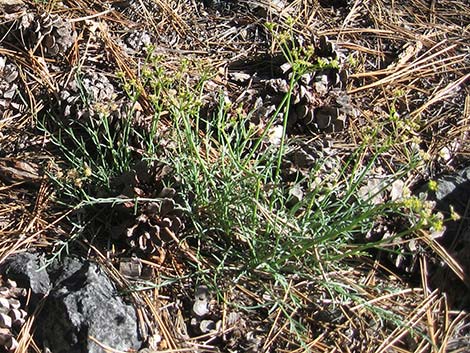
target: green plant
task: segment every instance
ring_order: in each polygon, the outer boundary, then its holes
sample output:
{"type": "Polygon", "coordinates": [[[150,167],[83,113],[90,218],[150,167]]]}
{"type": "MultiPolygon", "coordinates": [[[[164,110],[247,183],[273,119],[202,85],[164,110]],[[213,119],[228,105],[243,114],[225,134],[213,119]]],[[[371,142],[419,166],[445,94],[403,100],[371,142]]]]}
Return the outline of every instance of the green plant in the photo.
{"type": "MultiPolygon", "coordinates": [[[[129,201],[116,198],[112,191],[112,179],[127,171],[137,162],[157,158],[171,167],[178,180],[178,191],[185,204],[190,221],[182,238],[195,250],[195,261],[190,264],[195,280],[207,284],[217,292],[220,300],[228,277],[233,284],[256,282],[260,292],[268,293],[267,299],[256,308],[279,314],[279,320],[288,323],[298,345],[304,348],[308,345],[308,326],[297,313],[305,309],[305,298],[293,288],[303,282],[325,288],[334,303],[353,302],[359,304],[365,303],[361,288],[326,280],[330,274],[348,270],[349,261],[369,256],[369,251],[385,246],[397,236],[403,236],[406,232],[373,242],[364,241],[363,236],[373,229],[381,218],[400,212],[404,203],[386,202],[378,205],[372,201],[374,196],[358,197],[358,191],[383,154],[387,153],[390,146],[376,147],[374,137],[338,163],[338,168],[327,170],[324,160],[319,159],[306,175],[299,174],[294,182],[284,180],[283,164],[294,140],[285,134],[293,86],[303,74],[335,63],[314,62],[313,53],[294,47],[295,40],[288,45],[280,44],[293,69],[289,90],[262,132],[250,124],[249,116],[233,115],[221,92],[217,108],[210,115],[202,116],[200,110],[206,75],[202,75],[195,85],[187,85],[187,71],[191,63],[183,62],[178,73],[170,77],[162,68],[160,59],[152,54],[151,47],[142,75],[143,87],[149,90],[154,116],[147,130],[137,132],[132,117],[132,110],[121,120],[119,129],[111,129],[111,121],[105,113],[70,126],[50,114],[47,118],[55,122],[56,130],[50,131],[46,121],[42,126],[62,154],[68,172],[63,176],[52,176],[66,195],[76,201],[79,208],[129,201]],[[282,112],[283,133],[279,145],[270,144],[267,139],[269,128],[282,112]],[[164,111],[171,124],[167,134],[160,136],[157,131],[164,111]],[[289,191],[293,186],[303,190],[304,196],[293,203],[289,191]],[[157,142],[160,138],[169,142],[164,152],[160,152],[157,142]],[[142,152],[136,155],[133,139],[137,139],[142,152]],[[102,198],[99,190],[105,190],[102,198]]],[[[409,163],[393,174],[385,177],[378,192],[382,192],[394,181],[415,166],[411,157],[409,163]]],[[[131,102],[137,102],[141,93],[136,82],[128,81],[121,75],[124,90],[131,102]]],[[[376,312],[384,317],[399,315],[394,312],[376,312]]],[[[237,307],[238,303],[227,300],[227,304],[237,307]]],[[[418,222],[410,231],[424,225],[418,222]]]]}

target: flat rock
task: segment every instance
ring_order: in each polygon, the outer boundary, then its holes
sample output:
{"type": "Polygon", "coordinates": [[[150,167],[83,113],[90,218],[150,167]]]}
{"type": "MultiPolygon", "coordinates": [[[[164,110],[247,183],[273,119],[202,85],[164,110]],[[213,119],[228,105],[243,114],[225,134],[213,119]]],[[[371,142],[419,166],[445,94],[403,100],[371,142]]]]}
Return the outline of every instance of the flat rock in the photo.
{"type": "Polygon", "coordinates": [[[45,261],[42,255],[27,253],[10,256],[0,268],[2,274],[8,278],[15,280],[21,287],[30,288],[36,301],[45,297],[44,304],[36,319],[36,341],[41,348],[47,348],[54,353],[100,353],[105,351],[95,341],[118,351],[129,351],[138,350],[141,345],[135,309],[123,301],[113,283],[98,265],[89,261],[75,257],[67,257],[61,261],[57,260],[45,267],[45,261]]]}
{"type": "Polygon", "coordinates": [[[32,292],[32,296],[33,304],[47,294],[51,288],[51,285],[48,274],[44,268],[46,264],[44,256],[36,253],[19,253],[7,258],[0,268],[0,273],[4,274],[6,277],[17,282],[20,287],[26,288],[30,288],[32,292]]]}
{"type": "Polygon", "coordinates": [[[38,317],[38,334],[41,341],[54,353],[96,353],[105,351],[94,340],[114,349],[122,351],[135,350],[139,349],[141,344],[138,332],[136,314],[133,307],[124,303],[111,281],[96,264],[76,258],[67,258],[62,264],[57,263],[50,271],[55,283],[47,298],[45,304],[38,317]]]}

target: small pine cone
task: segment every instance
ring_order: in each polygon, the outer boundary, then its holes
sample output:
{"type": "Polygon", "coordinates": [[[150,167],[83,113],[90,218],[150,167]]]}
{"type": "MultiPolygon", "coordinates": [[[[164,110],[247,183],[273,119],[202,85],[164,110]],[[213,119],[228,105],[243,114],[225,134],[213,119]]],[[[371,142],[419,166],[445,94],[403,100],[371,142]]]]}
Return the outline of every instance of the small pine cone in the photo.
{"type": "Polygon", "coordinates": [[[182,211],[177,207],[173,198],[175,195],[175,190],[171,188],[164,188],[160,194],[161,202],[151,202],[144,206],[141,214],[135,219],[135,223],[126,229],[126,241],[132,248],[140,252],[148,254],[156,253],[160,247],[173,239],[173,237],[183,230],[184,226],[182,219],[182,211]]]}
{"type": "MultiPolygon", "coordinates": [[[[346,71],[341,69],[336,62],[344,59],[336,48],[325,36],[314,38],[306,38],[300,35],[294,39],[292,45],[296,48],[300,48],[305,57],[312,57],[312,71],[308,71],[299,78],[292,88],[289,113],[288,130],[294,127],[301,130],[307,129],[316,131],[335,132],[343,130],[346,124],[346,117],[351,114],[352,109],[349,104],[349,98],[345,99],[346,95],[344,91],[346,86],[346,71]],[[317,59],[324,62],[325,67],[314,69],[318,66],[317,59]],[[341,95],[340,103],[336,98],[341,95]]],[[[290,89],[290,82],[294,74],[292,65],[288,62],[278,61],[278,69],[273,71],[278,77],[262,80],[270,104],[279,104],[290,89]]]]}
{"type": "Polygon", "coordinates": [[[7,63],[6,58],[0,56],[0,116],[3,117],[11,115],[21,111],[22,105],[19,100],[15,99],[18,95],[18,87],[17,82],[18,74],[18,70],[15,64],[11,63],[7,63]]]}
{"type": "Polygon", "coordinates": [[[104,112],[108,110],[115,110],[114,103],[116,96],[113,85],[105,75],[101,73],[90,71],[79,78],[71,81],[63,87],[60,93],[62,112],[65,117],[74,116],[79,118],[92,116],[97,112],[104,112]],[[82,96],[85,92],[85,97],[82,96]]]}
{"type": "Polygon", "coordinates": [[[39,43],[45,56],[50,57],[56,57],[65,54],[70,47],[72,46],[76,39],[76,34],[73,30],[71,23],[57,15],[47,13],[35,14],[30,12],[23,15],[20,21],[19,28],[21,32],[21,36],[24,41],[24,45],[31,48],[35,48],[39,43]]]}
{"type": "Polygon", "coordinates": [[[124,40],[127,47],[131,49],[131,50],[135,52],[139,52],[145,49],[145,47],[146,47],[152,43],[152,41],[151,34],[146,31],[134,30],[127,34],[124,40]]]}
{"type": "Polygon", "coordinates": [[[14,281],[0,277],[0,346],[5,351],[10,352],[14,352],[18,346],[18,343],[16,339],[16,333],[20,332],[21,328],[24,323],[28,313],[24,309],[24,303],[26,300],[27,291],[23,288],[19,288],[14,281]]]}

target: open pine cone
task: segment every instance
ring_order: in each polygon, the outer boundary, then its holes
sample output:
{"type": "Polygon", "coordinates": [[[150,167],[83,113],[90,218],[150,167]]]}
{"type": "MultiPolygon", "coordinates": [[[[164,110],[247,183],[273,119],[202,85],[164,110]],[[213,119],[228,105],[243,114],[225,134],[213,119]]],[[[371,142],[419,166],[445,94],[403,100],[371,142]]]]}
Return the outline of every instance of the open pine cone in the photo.
{"type": "Polygon", "coordinates": [[[175,194],[175,190],[170,188],[164,188],[160,194],[161,202],[151,202],[143,206],[141,213],[135,219],[135,223],[126,229],[126,240],[128,245],[139,252],[150,254],[155,253],[162,246],[173,239],[174,235],[179,233],[183,229],[182,212],[177,206],[173,198],[175,194]]]}
{"type": "MultiPolygon", "coordinates": [[[[344,67],[344,57],[326,37],[303,38],[300,34],[286,50],[300,51],[299,58],[309,58],[309,62],[304,61],[304,65],[308,66],[305,74],[296,80],[293,87],[288,114],[288,132],[308,130],[328,132],[338,132],[345,128],[348,117],[354,113],[349,97],[346,92],[347,73],[344,67]]],[[[294,74],[292,63],[288,62],[282,54],[272,57],[259,59],[249,63],[240,62],[231,66],[234,70],[227,75],[231,81],[238,85],[252,85],[250,89],[245,88],[235,102],[241,105],[248,105],[252,116],[252,123],[262,126],[270,118],[289,91],[291,79],[294,74]],[[266,69],[266,60],[270,65],[266,69]]],[[[280,111],[273,126],[281,126],[284,112],[280,111]]]]}
{"type": "Polygon", "coordinates": [[[45,57],[57,57],[66,53],[69,48],[74,44],[76,38],[76,34],[73,30],[72,24],[58,15],[42,12],[44,13],[27,12],[19,19],[18,29],[24,45],[28,48],[34,48],[39,47],[45,57]]]}
{"type": "Polygon", "coordinates": [[[115,206],[121,212],[123,222],[116,227],[116,235],[126,243],[136,254],[154,254],[167,243],[171,241],[184,229],[183,214],[183,207],[180,206],[175,189],[162,185],[162,180],[168,176],[172,169],[167,166],[157,163],[147,163],[143,161],[139,163],[130,171],[122,175],[115,183],[123,188],[120,196],[130,200],[115,206]],[[137,197],[148,199],[155,199],[155,201],[133,201],[137,197]]]}
{"type": "Polygon", "coordinates": [[[18,346],[17,335],[20,332],[21,328],[25,321],[27,314],[23,307],[23,303],[27,294],[26,289],[17,287],[17,285],[14,281],[0,277],[0,345],[6,352],[14,352],[18,346]]]}
{"type": "MultiPolygon", "coordinates": [[[[289,114],[289,127],[297,124],[314,128],[321,131],[332,132],[341,131],[345,127],[347,115],[352,111],[348,97],[345,91],[347,73],[338,66],[331,64],[314,72],[304,74],[294,87],[289,114]]],[[[293,73],[291,65],[286,62],[280,66],[281,77],[264,81],[268,94],[274,97],[274,101],[278,101],[283,98],[274,96],[283,96],[288,90],[290,80],[293,73]]],[[[340,61],[340,56],[334,46],[326,37],[323,36],[315,40],[310,45],[314,47],[314,57],[318,58],[327,62],[340,61]]],[[[303,47],[309,47],[304,39],[299,45],[303,47]]]]}
{"type": "Polygon", "coordinates": [[[82,117],[90,117],[100,112],[108,114],[116,109],[115,102],[116,95],[114,86],[104,74],[94,71],[88,71],[80,77],[71,80],[64,84],[60,93],[61,104],[62,112],[65,117],[81,118],[82,117]]]}
{"type": "Polygon", "coordinates": [[[0,56],[0,116],[4,118],[4,117],[14,115],[22,110],[23,105],[16,99],[18,95],[18,69],[16,65],[12,63],[8,63],[5,57],[0,56]]]}

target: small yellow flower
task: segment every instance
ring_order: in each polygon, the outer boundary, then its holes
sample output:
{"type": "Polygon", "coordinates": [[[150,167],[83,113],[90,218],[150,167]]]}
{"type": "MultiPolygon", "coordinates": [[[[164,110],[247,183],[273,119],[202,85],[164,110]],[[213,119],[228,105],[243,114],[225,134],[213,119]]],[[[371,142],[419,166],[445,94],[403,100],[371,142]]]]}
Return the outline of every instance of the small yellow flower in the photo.
{"type": "Polygon", "coordinates": [[[403,200],[403,206],[413,211],[417,211],[423,208],[423,205],[421,200],[414,196],[410,197],[403,200]]]}
{"type": "Polygon", "coordinates": [[[437,219],[432,222],[432,224],[431,228],[436,231],[440,231],[443,230],[443,221],[441,219],[437,219]]]}
{"type": "Polygon", "coordinates": [[[434,180],[430,180],[428,183],[428,189],[431,191],[436,192],[438,189],[438,182],[434,180]]]}
{"type": "Polygon", "coordinates": [[[452,221],[457,221],[461,219],[460,215],[457,213],[452,205],[450,205],[450,217],[452,221]]]}
{"type": "Polygon", "coordinates": [[[91,176],[92,174],[92,170],[85,162],[83,169],[83,175],[87,178],[91,176]]]}
{"type": "Polygon", "coordinates": [[[419,155],[422,159],[424,161],[430,161],[431,159],[431,155],[427,152],[421,149],[419,151],[419,155]]]}

